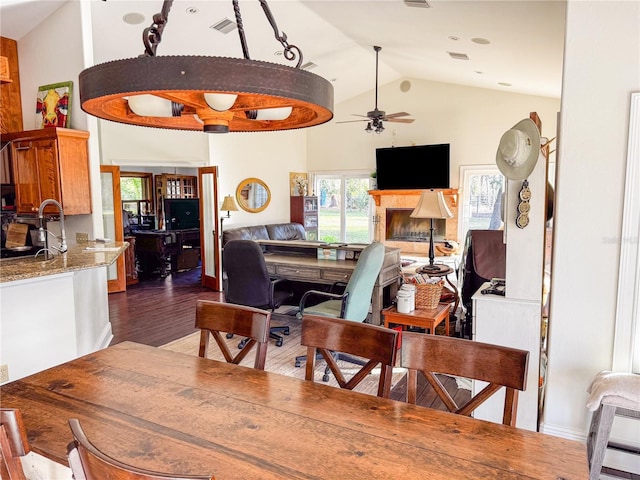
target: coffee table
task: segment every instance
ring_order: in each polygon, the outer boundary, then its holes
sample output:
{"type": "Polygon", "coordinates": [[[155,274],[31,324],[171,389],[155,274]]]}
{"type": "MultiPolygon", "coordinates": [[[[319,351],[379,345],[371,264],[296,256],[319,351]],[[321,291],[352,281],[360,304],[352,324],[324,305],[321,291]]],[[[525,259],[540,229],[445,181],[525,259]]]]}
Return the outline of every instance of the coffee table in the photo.
{"type": "Polygon", "coordinates": [[[435,328],[445,319],[445,335],[449,337],[449,316],[450,304],[446,303],[440,303],[437,307],[432,309],[422,308],[417,308],[409,313],[399,313],[395,305],[382,310],[384,318],[384,326],[388,328],[392,324],[398,324],[403,326],[410,326],[429,329],[431,334],[435,334],[435,328]]]}

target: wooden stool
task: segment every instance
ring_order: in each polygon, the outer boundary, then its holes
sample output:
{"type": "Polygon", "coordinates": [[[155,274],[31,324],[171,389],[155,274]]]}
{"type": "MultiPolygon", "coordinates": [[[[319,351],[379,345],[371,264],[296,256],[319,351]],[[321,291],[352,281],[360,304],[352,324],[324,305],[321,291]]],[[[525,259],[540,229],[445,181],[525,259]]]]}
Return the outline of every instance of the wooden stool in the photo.
{"type": "Polygon", "coordinates": [[[589,389],[590,397],[586,407],[594,411],[587,440],[587,448],[590,476],[590,480],[598,480],[601,474],[622,478],[630,478],[630,473],[602,466],[607,448],[616,450],[635,455],[640,455],[640,449],[634,446],[608,441],[615,416],[636,419],[640,419],[640,375],[623,373],[601,372],[596,376],[589,389]]]}

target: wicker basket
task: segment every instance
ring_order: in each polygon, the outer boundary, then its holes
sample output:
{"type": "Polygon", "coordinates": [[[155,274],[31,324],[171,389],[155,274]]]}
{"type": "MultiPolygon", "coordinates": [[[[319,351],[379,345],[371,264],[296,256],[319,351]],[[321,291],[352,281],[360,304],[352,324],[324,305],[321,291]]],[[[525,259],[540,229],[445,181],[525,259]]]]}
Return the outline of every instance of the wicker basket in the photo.
{"type": "Polygon", "coordinates": [[[432,309],[438,306],[444,282],[441,280],[440,282],[432,284],[416,284],[416,295],[415,300],[416,308],[423,308],[432,309]]]}

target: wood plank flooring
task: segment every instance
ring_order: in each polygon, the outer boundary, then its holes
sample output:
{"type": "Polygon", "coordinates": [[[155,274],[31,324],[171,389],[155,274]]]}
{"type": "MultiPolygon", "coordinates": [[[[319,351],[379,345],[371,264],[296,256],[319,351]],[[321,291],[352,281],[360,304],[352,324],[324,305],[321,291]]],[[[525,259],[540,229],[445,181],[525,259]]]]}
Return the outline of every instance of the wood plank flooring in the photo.
{"type": "MultiPolygon", "coordinates": [[[[138,284],[129,286],[126,292],[109,294],[109,313],[114,338],[111,345],[127,340],[189,354],[197,355],[199,338],[199,331],[195,329],[195,306],[198,299],[223,301],[223,295],[200,286],[200,269],[194,270],[172,274],[164,278],[145,279],[138,284]]],[[[300,368],[294,367],[294,357],[306,354],[306,348],[300,345],[300,322],[293,316],[274,315],[271,322],[275,325],[288,324],[292,332],[285,339],[282,347],[276,347],[273,341],[269,346],[266,369],[281,374],[304,378],[304,365],[300,368]]],[[[419,383],[418,404],[433,408],[446,409],[425,380],[419,383]]],[[[406,389],[406,377],[404,369],[394,369],[391,398],[405,401],[406,389]]],[[[457,402],[470,397],[470,390],[459,388],[454,378],[442,376],[443,383],[457,402]]],[[[363,393],[376,394],[378,376],[374,373],[356,389],[363,393]]],[[[324,362],[318,361],[316,378],[319,382],[324,368],[324,362]]],[[[214,347],[211,358],[222,359],[214,347]]],[[[341,366],[349,373],[349,364],[342,362],[341,366]]],[[[332,376],[328,384],[338,386],[332,376]]],[[[228,340],[230,344],[237,344],[238,338],[228,340]]],[[[244,361],[249,367],[252,362],[248,359],[244,361]]]]}

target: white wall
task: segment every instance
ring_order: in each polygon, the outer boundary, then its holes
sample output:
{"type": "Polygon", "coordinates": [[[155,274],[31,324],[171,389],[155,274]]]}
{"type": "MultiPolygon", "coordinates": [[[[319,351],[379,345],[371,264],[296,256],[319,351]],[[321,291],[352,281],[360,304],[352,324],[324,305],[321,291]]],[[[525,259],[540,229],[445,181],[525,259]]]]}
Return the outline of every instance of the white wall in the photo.
{"type": "MultiPolygon", "coordinates": [[[[560,99],[532,96],[428,81],[410,80],[412,86],[408,92],[400,91],[401,80],[382,86],[379,90],[378,107],[388,113],[404,111],[410,113],[415,122],[408,124],[386,122],[382,134],[364,133],[366,122],[340,124],[332,123],[308,129],[308,156],[307,167],[310,171],[344,169],[356,169],[375,170],[375,149],[380,147],[451,143],[451,187],[457,189],[460,165],[495,163],[495,154],[499,140],[503,133],[522,119],[529,117],[530,112],[536,111],[542,120],[542,134],[550,138],[555,137],[557,113],[560,109],[560,99]]],[[[374,107],[374,94],[371,92],[336,105],[334,116],[336,122],[358,119],[351,114],[364,114],[374,107]]]]}
{"type": "MultiPolygon", "coordinates": [[[[71,105],[70,128],[87,130],[87,117],[80,107],[78,87],[78,74],[83,68],[83,57],[80,2],[66,2],[43,22],[18,41],[18,48],[24,130],[34,130],[36,124],[35,106],[38,86],[67,81],[73,81],[71,105]]],[[[94,226],[91,215],[77,215],[64,218],[68,244],[75,244],[75,232],[87,232],[92,237],[101,236],[101,232],[94,233],[94,226]]],[[[101,204],[95,200],[99,198],[99,177],[94,177],[93,172],[99,172],[99,159],[90,158],[90,168],[92,172],[92,210],[101,217],[101,204]]]]}
{"type": "Polygon", "coordinates": [[[561,133],[558,149],[553,272],[550,315],[548,384],[544,430],[558,435],[584,437],[590,416],[584,406],[587,398],[586,388],[597,371],[611,369],[617,290],[618,266],[628,130],[630,94],[640,88],[640,3],[621,1],[572,1],[568,3],[563,87],[561,133]]]}

